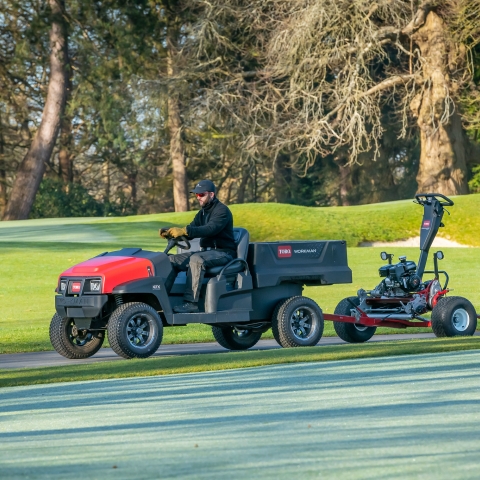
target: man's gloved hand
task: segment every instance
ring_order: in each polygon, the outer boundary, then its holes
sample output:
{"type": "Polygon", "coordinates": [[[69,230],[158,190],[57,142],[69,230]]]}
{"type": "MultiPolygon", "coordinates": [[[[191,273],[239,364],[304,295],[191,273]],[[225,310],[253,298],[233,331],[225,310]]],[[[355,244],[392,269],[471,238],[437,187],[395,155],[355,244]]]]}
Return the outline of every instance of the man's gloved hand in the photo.
{"type": "Polygon", "coordinates": [[[164,227],[160,229],[159,232],[160,237],[165,238],[163,239],[168,239],[169,237],[168,232],[170,229],[170,227],[164,227]]]}
{"type": "Polygon", "coordinates": [[[185,227],[179,228],[181,227],[172,227],[167,231],[167,235],[170,237],[175,238],[183,236],[187,236],[187,228],[185,227]]]}

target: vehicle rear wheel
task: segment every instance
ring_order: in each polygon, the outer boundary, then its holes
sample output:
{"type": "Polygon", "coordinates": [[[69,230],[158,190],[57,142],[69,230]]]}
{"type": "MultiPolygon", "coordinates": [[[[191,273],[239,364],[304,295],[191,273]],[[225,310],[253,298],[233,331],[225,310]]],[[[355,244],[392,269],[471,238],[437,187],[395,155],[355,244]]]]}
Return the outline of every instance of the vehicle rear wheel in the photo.
{"type": "Polygon", "coordinates": [[[225,327],[212,326],[212,332],[217,342],[223,347],[230,350],[245,350],[254,346],[260,340],[262,333],[261,331],[255,331],[251,329],[231,326],[225,327]]]}
{"type": "Polygon", "coordinates": [[[475,309],[469,300],[458,296],[444,297],[439,299],[436,305],[433,309],[431,319],[433,332],[438,337],[471,336],[475,333],[477,325],[477,318],[475,309]]]}
{"type": "MultiPolygon", "coordinates": [[[[374,334],[376,330],[376,327],[371,327],[350,323],[333,321],[334,328],[339,338],[349,343],[362,343],[368,341],[374,334]]],[[[358,297],[349,297],[342,300],[335,309],[334,314],[347,316],[351,316],[351,311],[354,307],[352,303],[356,306],[360,304],[358,297]]]]}
{"type": "Polygon", "coordinates": [[[87,358],[95,354],[101,348],[104,341],[105,334],[103,330],[90,331],[77,329],[73,318],[62,317],[56,313],[51,320],[49,332],[51,344],[58,353],[63,356],[70,359],[78,359],[87,358]]]}
{"type": "Polygon", "coordinates": [[[133,358],[147,358],[156,352],[161,343],[163,335],[163,325],[160,317],[156,310],[147,304],[139,302],[132,302],[121,305],[113,312],[107,326],[108,339],[111,347],[118,355],[128,359],[133,358]]]}
{"type": "Polygon", "coordinates": [[[279,303],[275,309],[272,319],[272,330],[274,337],[278,344],[285,348],[307,346],[315,346],[320,340],[322,336],[324,327],[324,321],[322,311],[315,301],[309,298],[301,296],[294,296],[286,299],[279,303]]]}

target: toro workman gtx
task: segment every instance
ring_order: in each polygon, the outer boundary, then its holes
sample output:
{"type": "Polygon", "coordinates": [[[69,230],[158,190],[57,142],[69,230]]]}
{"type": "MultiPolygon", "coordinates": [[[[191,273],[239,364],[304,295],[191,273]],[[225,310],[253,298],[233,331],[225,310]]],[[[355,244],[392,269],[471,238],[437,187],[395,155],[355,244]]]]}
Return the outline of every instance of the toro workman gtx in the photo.
{"type": "Polygon", "coordinates": [[[322,311],[314,301],[301,295],[304,285],[327,285],[352,282],[351,271],[347,263],[346,241],[298,241],[250,243],[248,230],[235,227],[234,231],[238,257],[225,266],[206,269],[199,304],[200,313],[178,314],[171,309],[182,302],[186,284],[186,275],[180,272],[169,294],[165,288],[165,282],[172,268],[167,253],[173,248],[199,250],[198,242],[189,243],[185,238],[170,240],[164,252],[145,251],[140,248],[125,248],[119,251],[107,252],[70,268],[60,275],[55,300],[56,312],[50,324],[50,339],[56,351],[68,358],[84,358],[95,354],[100,348],[107,332],[111,347],[119,355],[126,358],[145,358],[156,352],[162,340],[163,328],[198,323],[209,324],[218,343],[227,349],[242,350],[254,346],[265,331],[271,328],[278,343],[284,347],[316,345],[322,336],[324,325],[322,311]]]}
{"type": "Polygon", "coordinates": [[[325,320],[333,320],[335,330],[339,337],[347,342],[354,343],[364,342],[370,339],[378,327],[404,328],[409,327],[431,327],[436,337],[469,336],[475,333],[477,322],[477,314],[471,302],[461,296],[447,296],[449,277],[445,271],[438,269],[438,261],[444,258],[443,252],[438,251],[433,254],[434,271],[425,271],[429,250],[439,228],[444,226],[442,220],[446,206],[454,206],[453,201],[441,194],[416,194],[416,201],[424,210],[420,233],[420,254],[418,265],[401,255],[398,263],[392,264],[393,255],[382,251],[381,258],[389,263],[379,268],[379,273],[382,280],[373,290],[367,291],[361,289],[357,292],[357,296],[346,298],[338,304],[333,314],[324,314],[325,320]],[[433,279],[423,280],[424,274],[434,274],[433,279]],[[431,319],[424,317],[431,311],[431,319]],[[439,278],[442,274],[443,285],[439,278]]]}

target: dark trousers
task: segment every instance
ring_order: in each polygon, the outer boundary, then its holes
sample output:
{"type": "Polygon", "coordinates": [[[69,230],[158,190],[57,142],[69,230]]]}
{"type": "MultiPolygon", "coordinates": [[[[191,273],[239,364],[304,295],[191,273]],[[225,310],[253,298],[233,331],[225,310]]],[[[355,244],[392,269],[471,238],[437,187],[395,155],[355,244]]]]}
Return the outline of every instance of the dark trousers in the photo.
{"type": "Polygon", "coordinates": [[[168,294],[174,283],[176,277],[180,271],[187,271],[187,280],[186,289],[184,295],[185,300],[191,302],[198,302],[202,283],[205,273],[206,268],[225,265],[233,259],[232,255],[224,251],[212,250],[199,252],[190,252],[172,255],[168,256],[173,269],[166,281],[166,287],[168,294]]]}

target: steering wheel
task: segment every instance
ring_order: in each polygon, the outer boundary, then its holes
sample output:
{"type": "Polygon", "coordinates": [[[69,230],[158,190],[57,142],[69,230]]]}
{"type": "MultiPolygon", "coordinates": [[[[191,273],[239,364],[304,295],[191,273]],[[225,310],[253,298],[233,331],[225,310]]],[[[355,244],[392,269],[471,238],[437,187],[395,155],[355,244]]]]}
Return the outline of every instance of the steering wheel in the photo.
{"type": "Polygon", "coordinates": [[[454,202],[443,194],[435,193],[428,193],[426,194],[420,193],[415,195],[415,199],[416,199],[418,203],[422,205],[426,203],[428,198],[433,198],[437,200],[442,206],[453,206],[454,202]]]}
{"type": "Polygon", "coordinates": [[[171,249],[176,246],[184,250],[188,250],[192,247],[189,241],[186,236],[182,236],[180,237],[172,238],[168,239],[167,247],[164,251],[165,254],[168,254],[171,249]],[[180,242],[184,242],[185,243],[180,243],[180,242]]]}

